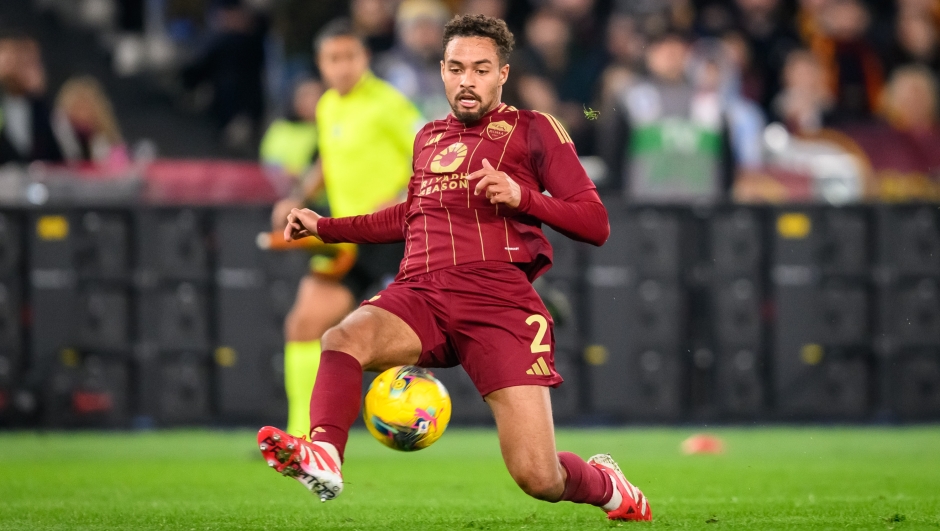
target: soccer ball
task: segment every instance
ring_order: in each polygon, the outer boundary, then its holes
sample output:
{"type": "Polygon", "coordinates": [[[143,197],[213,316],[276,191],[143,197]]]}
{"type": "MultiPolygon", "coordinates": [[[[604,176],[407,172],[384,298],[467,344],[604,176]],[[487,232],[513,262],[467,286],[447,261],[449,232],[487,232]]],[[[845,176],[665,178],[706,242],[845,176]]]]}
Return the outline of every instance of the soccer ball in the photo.
{"type": "Polygon", "coordinates": [[[448,392],[441,382],[425,369],[413,366],[399,366],[387,370],[374,379],[367,393],[363,410],[364,421],[370,433],[383,444],[393,449],[403,451],[414,451],[428,447],[441,437],[447,426],[451,416],[451,402],[448,392]]]}

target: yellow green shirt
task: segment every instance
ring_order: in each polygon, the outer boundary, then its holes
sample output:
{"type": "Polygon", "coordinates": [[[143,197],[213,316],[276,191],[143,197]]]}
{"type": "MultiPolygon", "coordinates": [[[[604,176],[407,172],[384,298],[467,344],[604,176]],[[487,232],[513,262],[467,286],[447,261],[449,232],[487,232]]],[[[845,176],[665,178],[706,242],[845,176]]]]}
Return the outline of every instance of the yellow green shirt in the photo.
{"type": "Polygon", "coordinates": [[[312,123],[279,119],[271,124],[263,137],[260,148],[261,160],[266,164],[282,168],[288,174],[295,177],[301,176],[307,170],[314,160],[318,143],[317,126],[312,123]]]}
{"type": "Polygon", "coordinates": [[[424,121],[416,107],[388,83],[367,72],[348,94],[342,96],[334,89],[327,90],[318,103],[317,110],[320,155],[322,162],[324,181],[332,216],[341,217],[372,213],[386,204],[394,202],[407,185],[412,174],[412,153],[414,137],[424,121]]]}

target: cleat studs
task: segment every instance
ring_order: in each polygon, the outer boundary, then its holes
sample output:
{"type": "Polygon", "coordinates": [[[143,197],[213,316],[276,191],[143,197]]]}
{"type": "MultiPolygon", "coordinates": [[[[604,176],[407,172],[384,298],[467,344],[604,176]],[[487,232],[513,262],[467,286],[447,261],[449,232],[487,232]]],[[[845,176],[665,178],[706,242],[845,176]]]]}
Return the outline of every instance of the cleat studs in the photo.
{"type": "Polygon", "coordinates": [[[266,461],[269,467],[275,467],[277,463],[274,460],[270,459],[266,461]]]}
{"type": "Polygon", "coordinates": [[[273,441],[278,442],[282,439],[281,438],[279,434],[273,434],[271,438],[272,438],[273,441]]]}
{"type": "Polygon", "coordinates": [[[262,451],[266,451],[268,448],[266,444],[263,443],[259,445],[260,450],[262,451]]]}
{"type": "Polygon", "coordinates": [[[293,456],[293,461],[299,463],[301,460],[301,456],[298,454],[297,454],[293,456]]]}

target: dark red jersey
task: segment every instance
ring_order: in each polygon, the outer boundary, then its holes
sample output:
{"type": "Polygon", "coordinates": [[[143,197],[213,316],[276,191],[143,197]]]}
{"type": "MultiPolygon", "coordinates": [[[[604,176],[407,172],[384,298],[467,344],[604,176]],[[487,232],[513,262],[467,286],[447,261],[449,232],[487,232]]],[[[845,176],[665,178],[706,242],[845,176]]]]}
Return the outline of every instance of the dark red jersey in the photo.
{"type": "Polygon", "coordinates": [[[323,218],[318,225],[318,233],[325,242],[350,241],[355,243],[406,242],[406,252],[400,268],[399,279],[451,266],[484,261],[513,262],[524,269],[531,281],[551,266],[552,250],[541,229],[542,222],[576,239],[601,245],[610,233],[606,213],[589,178],[580,163],[570,138],[559,122],[549,115],[500,104],[475,124],[467,125],[451,116],[428,124],[418,133],[414,146],[412,177],[406,202],[372,215],[338,219],[323,218]],[[468,175],[482,168],[484,158],[496,169],[509,175],[522,188],[522,201],[517,209],[491,204],[484,193],[473,195],[477,180],[469,180],[468,175]]]}

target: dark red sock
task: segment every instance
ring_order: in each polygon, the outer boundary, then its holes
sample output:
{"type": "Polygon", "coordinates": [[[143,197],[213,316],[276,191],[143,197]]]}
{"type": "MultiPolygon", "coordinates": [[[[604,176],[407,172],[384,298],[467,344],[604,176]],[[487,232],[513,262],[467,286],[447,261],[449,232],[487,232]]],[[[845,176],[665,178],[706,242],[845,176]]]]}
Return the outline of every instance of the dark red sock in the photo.
{"type": "Polygon", "coordinates": [[[613,485],[609,475],[591,466],[577,455],[569,452],[558,452],[558,459],[567,472],[567,478],[561,500],[598,506],[602,506],[610,501],[613,495],[613,485]]]}
{"type": "Polygon", "coordinates": [[[311,440],[332,443],[336,448],[342,461],[349,430],[358,416],[361,407],[362,377],[363,373],[360,363],[351,355],[338,351],[324,350],[321,354],[318,372],[311,399],[310,412],[311,440]]]}

